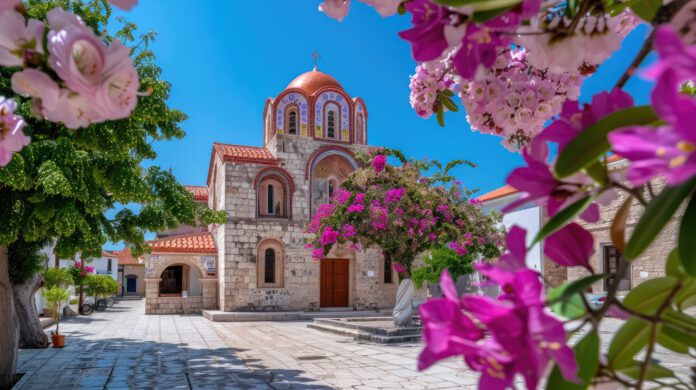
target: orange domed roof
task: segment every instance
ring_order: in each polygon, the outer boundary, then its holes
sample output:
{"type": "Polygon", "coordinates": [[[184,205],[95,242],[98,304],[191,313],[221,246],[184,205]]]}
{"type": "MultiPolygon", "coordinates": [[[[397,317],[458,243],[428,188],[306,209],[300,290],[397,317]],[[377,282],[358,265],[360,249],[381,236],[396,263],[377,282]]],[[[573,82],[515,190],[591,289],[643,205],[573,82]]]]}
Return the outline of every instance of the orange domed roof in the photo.
{"type": "Polygon", "coordinates": [[[315,70],[313,70],[308,72],[304,73],[297,77],[288,85],[287,89],[293,88],[300,89],[310,96],[314,95],[318,90],[327,87],[331,87],[343,90],[343,88],[338,81],[329,75],[315,70]]]}

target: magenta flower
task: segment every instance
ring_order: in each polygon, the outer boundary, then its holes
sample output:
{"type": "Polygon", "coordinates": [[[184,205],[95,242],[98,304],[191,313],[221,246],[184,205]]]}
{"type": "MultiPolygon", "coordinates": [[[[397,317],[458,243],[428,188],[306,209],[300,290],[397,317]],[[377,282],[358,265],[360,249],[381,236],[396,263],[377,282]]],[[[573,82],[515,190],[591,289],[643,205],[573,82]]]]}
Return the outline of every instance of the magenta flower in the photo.
{"type": "Polygon", "coordinates": [[[406,272],[406,268],[401,264],[397,262],[394,262],[393,265],[394,270],[398,273],[401,273],[406,272]]]}
{"type": "Polygon", "coordinates": [[[22,117],[13,114],[17,106],[15,101],[0,96],[0,167],[5,166],[12,160],[13,153],[17,152],[30,143],[30,138],[24,135],[23,129],[26,125],[22,117]]]}
{"type": "Polygon", "coordinates": [[[342,230],[341,237],[343,239],[348,239],[356,235],[357,231],[355,227],[349,224],[346,224],[342,227],[341,232],[342,230]]]}
{"type": "Polygon", "coordinates": [[[451,13],[443,7],[435,4],[429,0],[415,0],[405,4],[406,10],[411,13],[413,28],[398,33],[401,38],[411,43],[412,49],[412,54],[415,60],[419,62],[425,62],[434,60],[441,56],[445,50],[449,47],[445,34],[445,25],[449,23],[448,17],[451,13]]]}
{"type": "Polygon", "coordinates": [[[345,204],[348,200],[352,194],[350,194],[352,193],[341,188],[338,188],[334,193],[333,197],[333,201],[338,204],[341,205],[345,204]]]}
{"type": "Polygon", "coordinates": [[[560,265],[568,267],[581,266],[592,272],[589,260],[594,252],[594,240],[592,234],[576,223],[571,223],[556,232],[548,236],[545,240],[544,252],[551,260],[560,265]]]}
{"type": "Polygon", "coordinates": [[[374,158],[374,159],[372,163],[375,173],[378,174],[385,169],[386,165],[386,157],[383,155],[379,155],[374,158]]]}
{"type": "Polygon", "coordinates": [[[138,0],[109,0],[110,3],[116,7],[126,11],[130,11],[132,8],[138,4],[138,0]]]}
{"type": "Polygon", "coordinates": [[[445,297],[431,299],[420,305],[419,311],[423,324],[423,337],[425,346],[418,358],[418,370],[424,370],[438,361],[451,356],[475,354],[479,348],[475,342],[483,337],[483,333],[462,310],[461,304],[452,279],[447,270],[443,270],[440,279],[440,287],[445,297]]]}
{"type": "Polygon", "coordinates": [[[364,206],[361,204],[357,204],[355,203],[348,207],[347,212],[350,213],[359,213],[363,211],[364,210],[364,206]]]}
{"type": "Polygon", "coordinates": [[[359,204],[363,203],[366,195],[365,193],[357,193],[355,197],[354,203],[359,204]]]}
{"type": "Polygon", "coordinates": [[[336,242],[340,232],[333,230],[333,226],[329,226],[322,232],[322,236],[320,237],[319,242],[322,246],[326,246],[332,244],[336,242]]]}
{"type": "Polygon", "coordinates": [[[696,79],[696,45],[685,48],[676,34],[667,27],[661,27],[656,34],[656,49],[662,58],[653,72],[660,77],[651,96],[652,103],[657,113],[667,124],[658,127],[648,126],[633,126],[610,133],[608,137],[614,151],[632,161],[626,176],[633,185],[641,185],[662,174],[670,185],[678,185],[696,175],[696,133],[693,129],[696,118],[696,102],[694,98],[678,92],[679,84],[689,78],[696,79]]]}
{"type": "MultiPolygon", "coordinates": [[[[554,215],[563,208],[587,195],[584,190],[595,182],[585,174],[580,173],[571,177],[565,181],[561,181],[555,178],[547,161],[549,150],[544,140],[537,138],[523,151],[523,156],[527,164],[527,167],[515,168],[505,182],[523,193],[521,197],[504,208],[503,212],[509,212],[525,204],[532,202],[546,206],[550,216],[554,215]]],[[[599,221],[599,209],[596,203],[592,203],[581,215],[582,218],[591,223],[599,221]]]]}
{"type": "Polygon", "coordinates": [[[318,260],[324,257],[324,249],[322,248],[317,248],[312,251],[312,257],[316,260],[318,260]]]}
{"type": "Polygon", "coordinates": [[[403,188],[396,188],[388,190],[385,196],[385,203],[396,203],[402,198],[405,193],[405,189],[403,188]]]}

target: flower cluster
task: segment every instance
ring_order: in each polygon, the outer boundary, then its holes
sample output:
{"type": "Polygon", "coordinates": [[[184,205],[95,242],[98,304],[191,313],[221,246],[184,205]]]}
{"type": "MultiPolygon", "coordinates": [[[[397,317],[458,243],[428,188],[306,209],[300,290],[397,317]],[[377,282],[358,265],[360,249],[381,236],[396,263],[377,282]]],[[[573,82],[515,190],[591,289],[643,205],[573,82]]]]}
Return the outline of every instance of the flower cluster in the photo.
{"type": "Polygon", "coordinates": [[[578,98],[583,77],[579,70],[555,74],[532,66],[528,59],[528,53],[523,50],[504,50],[497,58],[493,67],[478,81],[462,81],[460,87],[460,96],[468,114],[467,118],[473,131],[502,136],[504,146],[510,150],[520,150],[540,133],[547,121],[560,113],[564,102],[568,99],[574,100],[578,98]]]}
{"type": "Polygon", "coordinates": [[[447,90],[454,92],[455,82],[452,72],[447,69],[446,62],[442,61],[432,61],[419,64],[416,68],[415,74],[410,77],[410,104],[420,117],[427,118],[437,111],[437,104],[441,94],[447,90]]]}
{"type": "MultiPolygon", "coordinates": [[[[319,10],[322,11],[332,18],[342,21],[347,15],[349,11],[351,0],[326,0],[321,4],[319,6],[319,10]]],[[[378,13],[384,17],[395,15],[402,0],[360,0],[360,1],[372,6],[376,9],[378,13]]]]}
{"type": "MultiPolygon", "coordinates": [[[[17,94],[31,99],[32,114],[38,118],[61,123],[71,129],[82,128],[94,123],[125,118],[131,114],[137,102],[139,78],[130,55],[131,51],[116,39],[107,45],[79,17],[61,8],[55,8],[47,13],[47,24],[35,19],[26,20],[19,0],[3,0],[0,7],[0,66],[23,68],[11,76],[11,87],[17,94]]],[[[14,114],[15,104],[2,99],[2,120],[0,135],[0,166],[6,165],[11,160],[11,154],[29,143],[22,131],[24,122],[14,114]]],[[[113,3],[127,10],[136,4],[138,0],[120,0],[113,3]]]]}

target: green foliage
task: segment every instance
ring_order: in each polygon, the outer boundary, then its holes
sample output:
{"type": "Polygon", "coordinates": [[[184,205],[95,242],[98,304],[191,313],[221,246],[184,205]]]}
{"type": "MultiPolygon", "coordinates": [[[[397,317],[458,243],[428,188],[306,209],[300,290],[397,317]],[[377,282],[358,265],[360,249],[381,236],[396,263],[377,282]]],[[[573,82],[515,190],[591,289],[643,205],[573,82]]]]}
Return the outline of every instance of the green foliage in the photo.
{"type": "Polygon", "coordinates": [[[413,282],[417,288],[421,288],[424,282],[435,284],[439,281],[439,277],[444,269],[447,269],[455,282],[462,275],[470,274],[474,272],[473,263],[478,260],[479,254],[466,253],[466,255],[460,256],[453,251],[445,247],[436,247],[431,250],[429,255],[424,257],[423,264],[412,271],[412,278],[413,282]]]}
{"type": "Polygon", "coordinates": [[[541,229],[537,234],[533,242],[533,243],[537,243],[547,236],[562,228],[579,216],[594,201],[594,197],[590,196],[587,196],[575,202],[564,208],[551,218],[541,229]]]}
{"type": "Polygon", "coordinates": [[[648,344],[649,339],[650,325],[649,323],[637,317],[633,317],[628,320],[619,330],[615,335],[610,345],[607,357],[610,367],[616,370],[630,367],[633,363],[633,357],[648,344]]]}
{"type": "Polygon", "coordinates": [[[54,310],[57,311],[61,304],[67,302],[70,296],[69,291],[61,287],[57,286],[54,286],[50,288],[45,288],[41,290],[41,294],[45,299],[49,307],[54,310]]]}
{"type": "Polygon", "coordinates": [[[696,276],[696,239],[694,239],[696,236],[696,194],[691,199],[683,216],[682,219],[679,231],[679,251],[680,259],[685,270],[692,276],[696,276]]]}
{"type": "Polygon", "coordinates": [[[548,290],[547,295],[547,301],[553,302],[550,307],[552,311],[560,316],[570,319],[577,319],[586,314],[587,310],[583,303],[582,298],[577,292],[571,291],[574,289],[569,282],[560,286],[548,290]],[[565,292],[570,289],[570,292],[565,292]]]}
{"type": "MultiPolygon", "coordinates": [[[[160,78],[161,70],[156,64],[150,46],[155,34],[136,35],[136,25],[120,20],[122,27],[113,37],[106,34],[112,9],[106,0],[83,1],[67,0],[27,0],[25,4],[28,17],[44,20],[48,11],[58,5],[78,15],[106,42],[117,38],[130,47],[144,93],[130,118],[96,124],[80,130],[74,130],[33,117],[28,99],[15,95],[10,86],[10,79],[16,68],[0,68],[0,95],[15,99],[19,104],[18,112],[29,123],[24,132],[33,139],[6,167],[0,169],[0,219],[4,222],[0,234],[0,246],[11,246],[16,242],[30,244],[55,240],[55,253],[62,258],[70,258],[80,252],[83,257],[98,256],[105,242],[126,242],[136,255],[149,250],[144,243],[145,233],[193,223],[225,223],[225,212],[213,212],[195,202],[191,194],[168,173],[156,167],[143,168],[145,161],[156,157],[153,141],[181,139],[185,134],[179,125],[187,118],[182,112],[168,107],[167,102],[171,86],[160,78]],[[121,209],[113,218],[107,217],[107,211],[121,209]]],[[[18,280],[31,274],[32,267],[22,265],[37,260],[26,256],[15,256],[13,261],[18,280]]]]}
{"type": "Polygon", "coordinates": [[[71,274],[68,269],[62,268],[48,268],[41,272],[45,288],[50,289],[56,287],[66,288],[73,284],[73,278],[71,274]]]}
{"type": "Polygon", "coordinates": [[[624,299],[623,304],[633,311],[648,315],[654,314],[661,305],[670,297],[674,295],[673,290],[680,287],[679,282],[676,278],[669,276],[649,280],[642,283],[632,290],[624,299]]]}
{"type": "Polygon", "coordinates": [[[23,283],[42,269],[46,261],[46,256],[39,251],[48,243],[45,241],[41,241],[29,243],[23,240],[19,240],[12,243],[8,248],[10,281],[15,285],[23,283]]]}
{"type": "Polygon", "coordinates": [[[559,156],[554,168],[557,175],[562,178],[567,177],[589,166],[610,150],[610,146],[607,136],[612,130],[631,125],[644,125],[657,121],[658,117],[650,105],[629,108],[615,112],[604,117],[588,127],[568,144],[559,156]]]}
{"type": "Polygon", "coordinates": [[[118,282],[108,275],[90,275],[85,278],[85,291],[87,295],[102,298],[118,294],[119,287],[118,282]]]}

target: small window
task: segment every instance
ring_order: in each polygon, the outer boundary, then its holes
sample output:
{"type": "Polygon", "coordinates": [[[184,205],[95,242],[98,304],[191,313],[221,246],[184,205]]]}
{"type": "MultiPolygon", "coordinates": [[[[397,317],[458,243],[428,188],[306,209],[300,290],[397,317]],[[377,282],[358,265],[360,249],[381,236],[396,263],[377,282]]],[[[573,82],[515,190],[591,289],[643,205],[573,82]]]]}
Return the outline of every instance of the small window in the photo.
{"type": "Polygon", "coordinates": [[[108,259],[107,262],[107,272],[111,273],[112,271],[112,259],[108,259]]]}
{"type": "Polygon", "coordinates": [[[384,256],[384,282],[385,284],[389,284],[393,283],[392,261],[391,261],[390,257],[386,254],[384,256]]]}
{"type": "MultiPolygon", "coordinates": [[[[623,254],[613,245],[605,245],[603,248],[604,272],[610,276],[604,279],[604,285],[605,291],[608,291],[610,285],[614,284],[616,279],[616,274],[618,271],[622,261],[627,261],[623,258],[623,254]]],[[[631,282],[630,269],[619,282],[619,286],[618,291],[629,291],[631,288],[631,282]]]]}
{"type": "Polygon", "coordinates": [[[274,215],[274,188],[272,184],[269,184],[267,190],[267,211],[269,215],[274,215]]]}
{"type": "Polygon", "coordinates": [[[270,284],[275,283],[276,254],[274,249],[268,248],[265,252],[264,277],[264,283],[268,283],[270,284]]]}
{"type": "Polygon", "coordinates": [[[329,111],[327,117],[327,137],[330,138],[335,138],[335,112],[333,111],[329,111]]]}
{"type": "Polygon", "coordinates": [[[364,118],[362,114],[358,114],[357,122],[357,126],[355,134],[356,140],[359,143],[364,143],[364,136],[363,138],[364,132],[364,118]]]}
{"type": "Polygon", "coordinates": [[[288,133],[291,134],[297,134],[297,112],[295,111],[290,111],[288,115],[288,133]]]}

